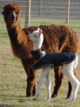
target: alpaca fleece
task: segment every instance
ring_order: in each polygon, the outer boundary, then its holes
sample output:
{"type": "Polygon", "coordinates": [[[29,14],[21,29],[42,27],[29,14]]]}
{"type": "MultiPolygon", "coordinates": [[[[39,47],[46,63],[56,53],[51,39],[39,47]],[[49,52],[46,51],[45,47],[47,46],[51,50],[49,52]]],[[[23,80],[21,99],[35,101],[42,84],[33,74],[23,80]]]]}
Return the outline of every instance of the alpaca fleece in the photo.
{"type": "MultiPolygon", "coordinates": [[[[35,87],[36,71],[34,72],[32,71],[31,66],[36,60],[33,57],[31,53],[31,52],[33,49],[33,42],[32,42],[27,38],[28,34],[30,34],[39,27],[40,28],[42,29],[44,36],[44,42],[42,47],[42,51],[43,50],[47,52],[54,52],[52,53],[59,52],[64,52],[77,53],[78,51],[78,45],[79,41],[76,32],[69,27],[64,25],[58,25],[60,26],[54,25],[45,25],[35,26],[27,27],[23,29],[22,30],[19,24],[19,15],[21,11],[20,7],[16,4],[12,3],[9,3],[4,6],[2,14],[3,14],[7,29],[8,33],[11,43],[12,50],[14,55],[19,58],[21,59],[23,66],[27,75],[27,82],[26,95],[29,97],[35,94],[35,87]],[[14,19],[11,17],[14,16],[14,19]]],[[[56,97],[58,94],[62,84],[64,76],[61,72],[61,67],[56,67],[54,68],[55,76],[55,84],[54,91],[52,95],[52,97],[56,97]]],[[[69,89],[67,98],[68,97],[70,96],[71,89],[71,85],[69,82],[69,89]]],[[[74,73],[76,77],[76,73],[74,69],[74,73]]]]}

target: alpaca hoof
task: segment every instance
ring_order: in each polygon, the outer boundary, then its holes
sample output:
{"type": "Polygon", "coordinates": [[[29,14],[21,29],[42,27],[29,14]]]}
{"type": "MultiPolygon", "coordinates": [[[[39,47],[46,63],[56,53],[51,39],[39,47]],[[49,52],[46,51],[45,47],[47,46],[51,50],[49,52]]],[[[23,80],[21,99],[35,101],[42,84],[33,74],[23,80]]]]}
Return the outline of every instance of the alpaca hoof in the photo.
{"type": "Polygon", "coordinates": [[[47,101],[50,101],[50,98],[48,98],[47,101]]]}
{"type": "Polygon", "coordinates": [[[52,95],[51,98],[56,98],[58,96],[56,95],[52,95]]]}
{"type": "Polygon", "coordinates": [[[66,98],[66,101],[71,101],[71,100],[70,96],[67,100],[66,98]]]}
{"type": "Polygon", "coordinates": [[[68,102],[73,103],[74,100],[71,100],[68,102]]]}
{"type": "Polygon", "coordinates": [[[49,98],[45,98],[46,101],[49,101],[51,99],[49,98]]]}
{"type": "Polygon", "coordinates": [[[70,102],[72,103],[72,102],[76,100],[76,98],[72,98],[70,102]]]}
{"type": "Polygon", "coordinates": [[[67,101],[71,103],[75,100],[70,98],[69,98],[65,101],[67,101]]]}
{"type": "Polygon", "coordinates": [[[46,96],[48,97],[44,99],[48,101],[51,99],[51,96],[46,96]]]}
{"type": "Polygon", "coordinates": [[[37,100],[37,98],[33,98],[33,100],[37,100]]]}

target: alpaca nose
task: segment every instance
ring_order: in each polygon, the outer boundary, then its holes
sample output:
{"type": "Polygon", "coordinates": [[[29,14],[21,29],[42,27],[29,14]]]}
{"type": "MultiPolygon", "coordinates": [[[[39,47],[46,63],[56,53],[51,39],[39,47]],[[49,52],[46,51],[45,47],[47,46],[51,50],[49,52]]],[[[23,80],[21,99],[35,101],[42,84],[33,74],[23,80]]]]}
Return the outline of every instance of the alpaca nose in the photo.
{"type": "Polygon", "coordinates": [[[11,19],[15,20],[13,19],[16,17],[15,12],[12,12],[11,17],[11,19]]]}
{"type": "Polygon", "coordinates": [[[12,13],[11,18],[14,19],[14,14],[13,15],[12,13]]]}

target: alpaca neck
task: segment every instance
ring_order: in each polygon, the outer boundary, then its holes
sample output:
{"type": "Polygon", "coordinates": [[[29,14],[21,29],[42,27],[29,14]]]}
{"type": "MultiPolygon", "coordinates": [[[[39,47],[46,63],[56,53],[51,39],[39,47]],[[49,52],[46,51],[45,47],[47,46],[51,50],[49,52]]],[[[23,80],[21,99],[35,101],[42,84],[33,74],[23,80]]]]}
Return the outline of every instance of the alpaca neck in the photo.
{"type": "Polygon", "coordinates": [[[20,44],[24,41],[25,35],[25,34],[21,29],[18,21],[17,23],[9,24],[7,24],[7,28],[8,32],[11,42],[15,42],[13,43],[17,44],[15,43],[20,44]]]}
{"type": "Polygon", "coordinates": [[[41,51],[41,46],[43,45],[38,42],[34,42],[33,51],[31,52],[33,56],[34,56],[36,60],[40,58],[42,52],[41,51]]]}
{"type": "Polygon", "coordinates": [[[31,52],[33,56],[34,56],[36,60],[40,58],[42,53],[41,49],[43,42],[43,34],[41,34],[40,37],[39,41],[34,41],[33,51],[31,52]]]}
{"type": "Polygon", "coordinates": [[[38,42],[34,42],[33,51],[35,51],[41,48],[42,44],[41,44],[38,42]]]}
{"type": "Polygon", "coordinates": [[[39,49],[41,49],[43,42],[43,34],[41,34],[39,40],[38,41],[34,41],[33,51],[35,51],[39,49]]]}
{"type": "Polygon", "coordinates": [[[31,53],[37,61],[41,56],[42,52],[41,49],[40,49],[33,51],[32,49],[31,53]]]}

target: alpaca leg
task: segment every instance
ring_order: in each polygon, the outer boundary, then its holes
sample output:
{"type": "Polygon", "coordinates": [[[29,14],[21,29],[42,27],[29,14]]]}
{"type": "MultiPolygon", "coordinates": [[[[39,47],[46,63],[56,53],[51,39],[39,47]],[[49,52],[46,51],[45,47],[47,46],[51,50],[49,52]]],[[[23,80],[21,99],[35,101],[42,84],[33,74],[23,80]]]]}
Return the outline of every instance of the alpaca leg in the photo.
{"type": "Polygon", "coordinates": [[[27,85],[26,92],[26,96],[29,97],[33,96],[35,93],[35,84],[36,72],[38,71],[32,71],[31,66],[32,63],[30,59],[25,59],[27,60],[21,60],[24,68],[26,72],[27,76],[27,85]]]}
{"type": "Polygon", "coordinates": [[[33,72],[31,74],[33,75],[28,75],[27,82],[27,88],[26,93],[27,97],[29,97],[35,95],[35,81],[36,75],[36,71],[32,71],[32,69],[28,72],[33,72]],[[34,93],[33,94],[33,92],[34,92],[34,93]]]}
{"type": "Polygon", "coordinates": [[[32,91],[33,95],[34,96],[36,92],[36,88],[34,83],[33,89],[33,93],[32,91]]]}
{"type": "Polygon", "coordinates": [[[48,101],[51,97],[51,84],[50,75],[50,71],[46,76],[46,80],[47,92],[47,99],[48,101]]]}
{"type": "MultiPolygon", "coordinates": [[[[73,71],[76,78],[76,69],[75,68],[77,67],[78,63],[78,57],[76,53],[76,59],[74,61],[74,70],[73,71]]],[[[72,87],[69,81],[69,89],[68,93],[67,98],[69,98],[72,88],[72,87]]]]}
{"type": "Polygon", "coordinates": [[[46,68],[45,67],[41,74],[37,82],[37,91],[34,98],[33,99],[33,100],[37,100],[38,96],[39,98],[39,93],[41,85],[41,83],[42,83],[45,76],[50,72],[51,68],[49,67],[46,68]]]}
{"type": "Polygon", "coordinates": [[[70,102],[74,101],[76,98],[78,91],[79,87],[79,83],[78,79],[74,76],[73,69],[74,62],[72,62],[72,63],[64,65],[63,66],[63,73],[67,76],[70,81],[72,85],[72,91],[70,97],[67,99],[70,100],[70,102]]]}
{"type": "Polygon", "coordinates": [[[70,102],[74,101],[76,98],[78,91],[80,83],[79,82],[77,78],[73,75],[71,79],[72,81],[72,98],[70,102]]]}
{"type": "Polygon", "coordinates": [[[71,102],[75,100],[78,92],[79,86],[79,82],[75,76],[74,77],[74,73],[71,77],[70,75],[71,80],[70,80],[72,84],[72,91],[70,97],[66,100],[71,102]]]}
{"type": "Polygon", "coordinates": [[[67,99],[70,97],[72,90],[72,86],[69,80],[68,83],[68,92],[66,100],[67,99]]]}
{"type": "Polygon", "coordinates": [[[63,72],[62,74],[61,71],[62,67],[59,66],[54,68],[55,76],[55,84],[54,91],[51,97],[54,98],[58,96],[59,92],[63,82],[64,76],[63,72]]]}
{"type": "MultiPolygon", "coordinates": [[[[69,98],[71,94],[72,88],[70,81],[68,82],[69,86],[68,84],[69,87],[68,90],[69,88],[68,93],[66,100],[67,99],[69,98]]],[[[77,77],[76,70],[76,69],[73,70],[75,77],[77,77]]]]}
{"type": "Polygon", "coordinates": [[[70,101],[72,97],[72,92],[73,94],[72,90],[72,86],[70,80],[69,80],[68,84],[69,82],[69,88],[70,88],[68,92],[68,94],[66,100],[66,101],[70,101]]]}

